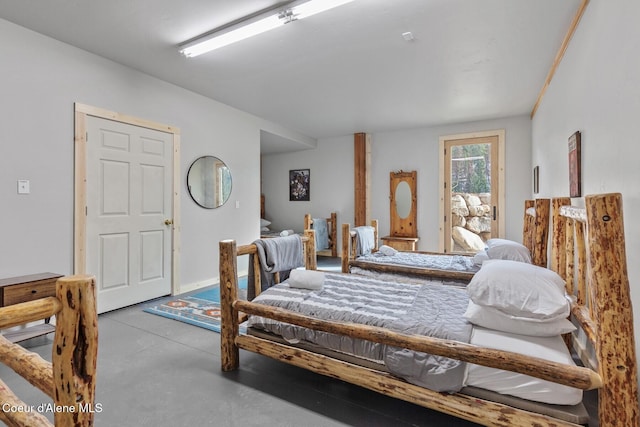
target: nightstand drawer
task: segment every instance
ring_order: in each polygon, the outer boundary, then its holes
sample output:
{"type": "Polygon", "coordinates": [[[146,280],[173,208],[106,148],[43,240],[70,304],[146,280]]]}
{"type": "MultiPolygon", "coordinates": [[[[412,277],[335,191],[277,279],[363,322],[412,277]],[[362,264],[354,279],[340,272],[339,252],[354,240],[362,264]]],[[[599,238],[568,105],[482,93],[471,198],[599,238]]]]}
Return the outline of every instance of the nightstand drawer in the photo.
{"type": "Polygon", "coordinates": [[[55,296],[56,292],[56,279],[51,280],[45,280],[17,285],[8,286],[3,289],[4,299],[3,297],[4,306],[12,305],[50,296],[55,296]]]}

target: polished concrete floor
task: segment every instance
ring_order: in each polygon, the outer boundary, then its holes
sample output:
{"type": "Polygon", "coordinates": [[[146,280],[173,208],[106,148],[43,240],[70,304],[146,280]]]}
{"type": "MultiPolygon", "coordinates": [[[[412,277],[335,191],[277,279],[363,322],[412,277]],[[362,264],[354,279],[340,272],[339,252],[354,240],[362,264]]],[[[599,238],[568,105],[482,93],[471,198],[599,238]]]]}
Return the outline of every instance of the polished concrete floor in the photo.
{"type": "MultiPolygon", "coordinates": [[[[247,352],[240,352],[240,370],[228,373],[220,372],[219,334],[141,311],[145,306],[157,304],[157,300],[99,315],[99,349],[96,400],[102,411],[95,414],[95,426],[111,427],[168,426],[173,427],[209,425],[214,426],[444,426],[452,427],[477,425],[390,398],[346,383],[247,352]]],[[[26,403],[34,405],[51,402],[47,397],[1,364],[0,376],[26,403]]],[[[28,347],[50,361],[52,335],[22,342],[28,347]]]]}

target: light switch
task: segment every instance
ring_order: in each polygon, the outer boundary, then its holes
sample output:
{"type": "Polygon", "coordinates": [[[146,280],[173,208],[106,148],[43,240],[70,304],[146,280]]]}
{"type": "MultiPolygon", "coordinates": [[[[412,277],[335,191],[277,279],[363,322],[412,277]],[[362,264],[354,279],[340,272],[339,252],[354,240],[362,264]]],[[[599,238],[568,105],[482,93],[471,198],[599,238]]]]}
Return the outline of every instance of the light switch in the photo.
{"type": "Polygon", "coordinates": [[[238,201],[235,201],[235,207],[237,210],[240,206],[240,201],[236,200],[238,201]]]}
{"type": "Polygon", "coordinates": [[[29,194],[30,192],[30,181],[28,180],[18,180],[18,194],[29,194]]]}

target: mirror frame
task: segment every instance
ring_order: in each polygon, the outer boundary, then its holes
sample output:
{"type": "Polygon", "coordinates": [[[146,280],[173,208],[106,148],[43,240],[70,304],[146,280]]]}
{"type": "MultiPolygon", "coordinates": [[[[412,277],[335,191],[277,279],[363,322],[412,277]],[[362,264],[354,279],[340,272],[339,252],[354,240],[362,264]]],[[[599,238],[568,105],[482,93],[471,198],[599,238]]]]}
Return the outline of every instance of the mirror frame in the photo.
{"type": "MultiPolygon", "coordinates": [[[[191,198],[197,205],[206,209],[214,209],[222,206],[229,200],[232,190],[232,177],[231,172],[226,163],[216,156],[206,155],[197,158],[192,162],[187,173],[186,181],[187,189],[191,198]],[[216,178],[213,182],[215,186],[214,190],[216,194],[211,195],[212,200],[207,200],[207,195],[203,194],[193,194],[198,190],[194,188],[194,180],[198,178],[195,174],[197,170],[200,174],[201,179],[203,171],[197,169],[199,164],[209,159],[215,165],[215,169],[210,169],[216,178]],[[216,169],[220,169],[220,173],[228,175],[229,185],[228,194],[221,194],[220,197],[216,197],[217,191],[223,191],[223,188],[217,188],[224,186],[224,182],[217,182],[218,173],[216,173],[216,169]]],[[[205,191],[201,189],[200,193],[205,191]]]]}
{"type": "Polygon", "coordinates": [[[390,173],[390,236],[397,237],[417,237],[417,184],[417,171],[406,172],[400,171],[390,173]],[[396,208],[397,204],[396,195],[396,189],[401,182],[406,182],[410,191],[411,203],[408,215],[404,218],[399,215],[396,208]]]}

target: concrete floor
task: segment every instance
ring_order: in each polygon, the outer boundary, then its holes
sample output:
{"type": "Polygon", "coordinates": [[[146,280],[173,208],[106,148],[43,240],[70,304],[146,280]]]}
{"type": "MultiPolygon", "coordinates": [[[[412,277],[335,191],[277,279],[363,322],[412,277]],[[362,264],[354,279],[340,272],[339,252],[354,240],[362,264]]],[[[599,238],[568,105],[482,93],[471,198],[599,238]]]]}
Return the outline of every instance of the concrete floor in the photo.
{"type": "MultiPolygon", "coordinates": [[[[95,425],[104,427],[181,426],[338,426],[476,426],[474,424],[380,395],[355,386],[247,352],[240,352],[241,366],[237,372],[223,373],[220,369],[219,334],[142,311],[145,306],[157,304],[160,300],[150,302],[99,315],[99,349],[96,400],[103,410],[95,415],[95,425]]],[[[19,397],[29,404],[50,403],[47,397],[3,365],[0,365],[0,376],[19,397]]],[[[50,361],[52,335],[21,343],[50,361]]]]}

